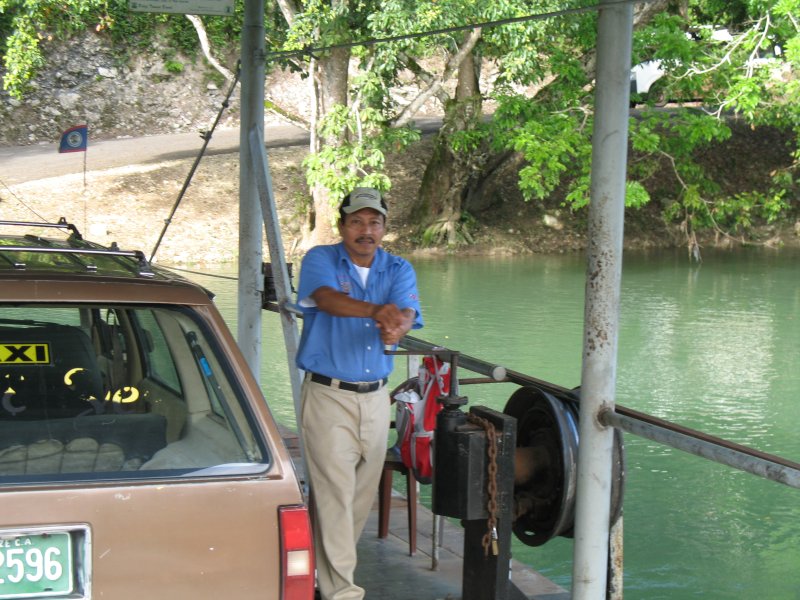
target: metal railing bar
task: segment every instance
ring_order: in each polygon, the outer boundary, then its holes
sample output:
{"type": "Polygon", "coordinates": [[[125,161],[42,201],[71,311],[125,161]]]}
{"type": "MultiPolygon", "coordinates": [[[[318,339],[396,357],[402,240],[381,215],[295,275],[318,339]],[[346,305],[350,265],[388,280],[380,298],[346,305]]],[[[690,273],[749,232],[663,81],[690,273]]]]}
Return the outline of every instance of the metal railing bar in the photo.
{"type": "Polygon", "coordinates": [[[710,460],[722,464],[792,487],[800,489],[800,465],[777,456],[756,451],[750,448],[670,423],[669,428],[653,423],[654,418],[632,411],[636,416],[623,414],[608,410],[599,415],[600,422],[604,424],[710,460]],[[640,420],[643,415],[647,420],[640,420]]]}
{"type": "Polygon", "coordinates": [[[617,405],[615,408],[615,412],[625,417],[663,429],[671,431],[706,442],[720,446],[736,452],[748,455],[754,458],[775,463],[793,470],[800,472],[800,463],[772,454],[768,453],[700,431],[652,416],[632,409],[617,405]]]}
{"type": "MultiPolygon", "coordinates": [[[[490,377],[497,382],[501,382],[507,378],[507,371],[504,367],[486,362],[463,354],[459,354],[458,361],[458,365],[470,371],[490,377]]],[[[421,339],[406,335],[400,342],[400,346],[408,350],[417,351],[431,351],[442,350],[443,348],[421,339]]]]}
{"type": "MultiPolygon", "coordinates": [[[[608,411],[602,415],[602,423],[619,429],[753,474],[800,489],[800,463],[755,449],[668,421],[616,404],[614,412],[608,411]]],[[[459,354],[459,366],[492,379],[486,383],[507,381],[521,385],[531,385],[558,396],[567,395],[575,400],[579,399],[573,390],[520,373],[464,354],[459,354]],[[505,377],[495,377],[501,374],[505,377]]],[[[405,336],[399,345],[405,349],[419,351],[441,349],[441,347],[411,336],[405,336]]],[[[467,381],[463,383],[484,383],[478,380],[467,381]]],[[[277,305],[272,309],[277,311],[277,305]]]]}

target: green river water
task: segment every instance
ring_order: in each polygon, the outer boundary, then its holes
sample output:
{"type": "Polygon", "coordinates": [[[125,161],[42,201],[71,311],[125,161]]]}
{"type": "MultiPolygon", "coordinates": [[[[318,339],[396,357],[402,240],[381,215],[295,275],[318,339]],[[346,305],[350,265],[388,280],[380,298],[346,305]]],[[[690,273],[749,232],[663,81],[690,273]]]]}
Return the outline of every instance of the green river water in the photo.
{"type": "MultiPolygon", "coordinates": [[[[625,254],[623,268],[616,403],[800,462],[800,253],[790,251],[747,250],[732,252],[705,252],[702,265],[689,263],[684,252],[625,254]]],[[[624,507],[624,597],[642,600],[700,598],[705,600],[746,599],[800,600],[800,491],[626,434],[625,439],[627,470],[624,507]]],[[[580,384],[583,323],[585,258],[577,255],[486,258],[415,259],[426,327],[415,336],[568,388],[580,384]]],[[[262,384],[271,408],[281,422],[295,424],[282,337],[276,314],[265,313],[262,384]]],[[[572,540],[559,537],[536,549],[514,540],[513,555],[568,589],[571,580],[572,540]]],[[[501,410],[517,386],[510,383],[462,387],[472,403],[501,410]]],[[[235,333],[236,285],[230,280],[190,275],[218,294],[217,301],[235,333]]],[[[401,358],[390,384],[400,383],[406,376],[401,358]]]]}

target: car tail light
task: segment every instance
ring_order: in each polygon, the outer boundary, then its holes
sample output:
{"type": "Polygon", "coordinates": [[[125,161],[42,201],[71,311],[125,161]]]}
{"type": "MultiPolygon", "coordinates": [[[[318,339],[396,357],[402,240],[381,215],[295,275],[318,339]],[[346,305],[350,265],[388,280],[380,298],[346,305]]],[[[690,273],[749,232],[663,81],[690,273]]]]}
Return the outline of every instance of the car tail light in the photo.
{"type": "Polygon", "coordinates": [[[314,598],[315,587],[313,541],[308,511],[305,506],[281,506],[279,510],[280,533],[281,543],[281,560],[282,600],[310,600],[314,598]]]}

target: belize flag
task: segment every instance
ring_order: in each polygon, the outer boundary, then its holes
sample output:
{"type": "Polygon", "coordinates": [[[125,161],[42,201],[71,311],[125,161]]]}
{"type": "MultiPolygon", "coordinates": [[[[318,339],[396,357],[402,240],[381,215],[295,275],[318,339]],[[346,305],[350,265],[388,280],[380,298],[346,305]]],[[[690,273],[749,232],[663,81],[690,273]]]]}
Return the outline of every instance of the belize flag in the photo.
{"type": "Polygon", "coordinates": [[[72,152],[85,152],[88,145],[88,126],[85,124],[69,128],[62,133],[59,149],[59,153],[72,152]]]}

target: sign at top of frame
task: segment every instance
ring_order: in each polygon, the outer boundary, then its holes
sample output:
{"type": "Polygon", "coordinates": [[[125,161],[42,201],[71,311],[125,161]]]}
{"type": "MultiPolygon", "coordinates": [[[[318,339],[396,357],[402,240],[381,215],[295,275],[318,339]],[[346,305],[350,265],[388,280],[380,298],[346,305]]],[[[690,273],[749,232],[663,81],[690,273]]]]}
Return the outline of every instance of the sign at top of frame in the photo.
{"type": "Polygon", "coordinates": [[[138,12],[149,12],[183,14],[195,14],[225,16],[232,16],[234,13],[234,0],[130,0],[129,7],[131,11],[138,12]]]}

